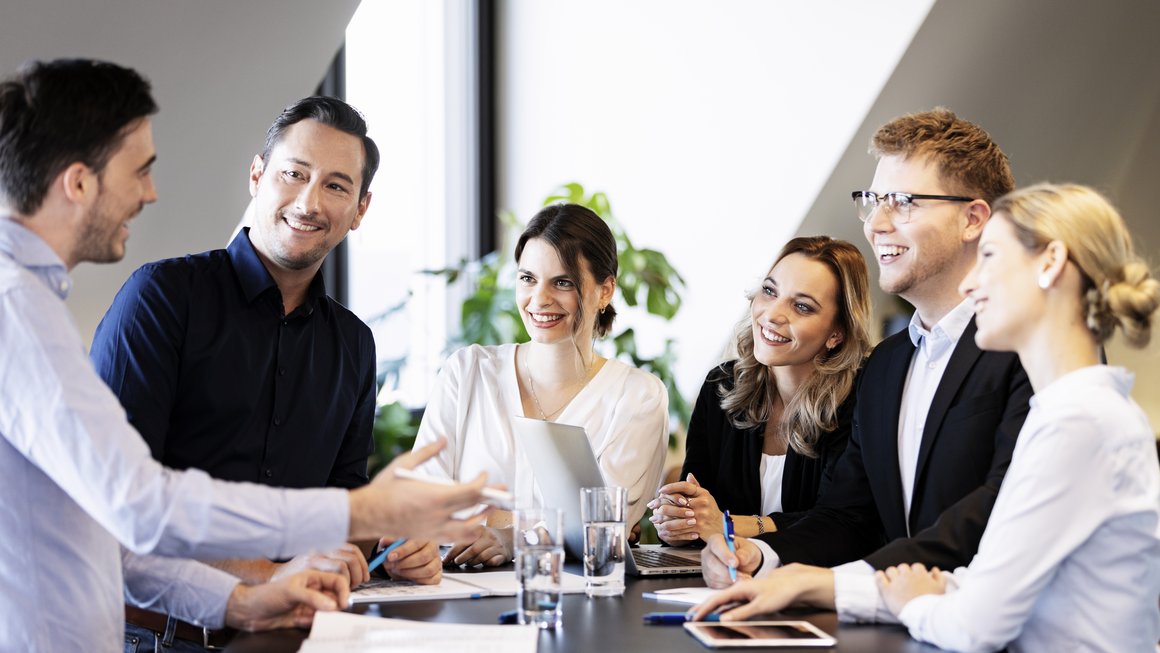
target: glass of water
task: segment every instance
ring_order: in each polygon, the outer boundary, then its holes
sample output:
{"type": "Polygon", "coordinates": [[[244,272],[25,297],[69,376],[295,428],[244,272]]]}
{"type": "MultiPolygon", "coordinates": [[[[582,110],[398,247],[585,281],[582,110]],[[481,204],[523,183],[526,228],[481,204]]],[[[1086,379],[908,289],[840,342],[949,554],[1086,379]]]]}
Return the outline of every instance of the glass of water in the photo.
{"type": "Polygon", "coordinates": [[[517,578],[519,585],[517,598],[518,620],[520,624],[533,624],[543,629],[553,629],[561,626],[561,596],[564,555],[564,532],[562,511],[552,508],[516,510],[513,515],[513,527],[514,557],[517,578]]]}
{"type": "Polygon", "coordinates": [[[625,590],[625,558],[627,554],[626,531],[626,489],[622,487],[590,487],[580,489],[581,518],[583,525],[583,557],[586,594],[590,597],[621,596],[625,590]]]}

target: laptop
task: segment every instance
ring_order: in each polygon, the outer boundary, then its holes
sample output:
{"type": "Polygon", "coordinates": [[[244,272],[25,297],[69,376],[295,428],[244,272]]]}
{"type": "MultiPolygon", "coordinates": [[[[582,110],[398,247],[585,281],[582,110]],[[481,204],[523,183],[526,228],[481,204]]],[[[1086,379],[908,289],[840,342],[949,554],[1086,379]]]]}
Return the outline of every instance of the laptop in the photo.
{"type": "MultiPolygon", "coordinates": [[[[513,420],[513,430],[516,444],[530,464],[546,506],[558,507],[564,512],[565,554],[580,561],[583,555],[583,534],[580,513],[579,490],[584,487],[597,487],[607,485],[582,427],[516,416],[513,420]]],[[[626,563],[626,573],[633,575],[645,576],[658,575],[699,575],[701,571],[699,550],[648,545],[630,547],[626,563]]]]}

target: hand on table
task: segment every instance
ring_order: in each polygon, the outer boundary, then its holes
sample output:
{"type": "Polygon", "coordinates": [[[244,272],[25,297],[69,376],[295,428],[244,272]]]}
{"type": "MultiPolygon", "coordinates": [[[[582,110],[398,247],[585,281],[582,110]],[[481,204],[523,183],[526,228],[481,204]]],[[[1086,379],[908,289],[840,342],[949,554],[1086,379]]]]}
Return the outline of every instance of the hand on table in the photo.
{"type": "Polygon", "coordinates": [[[898,616],[907,603],[918,596],[926,594],[942,594],[946,591],[947,579],[937,567],[928,570],[920,562],[911,565],[901,564],[875,573],[880,593],[893,615],[898,616]]]}
{"type": "Polygon", "coordinates": [[[513,531],[511,527],[501,528],[488,527],[483,528],[482,534],[474,540],[457,542],[443,558],[443,566],[474,566],[478,565],[491,566],[500,566],[513,559],[513,531]]]}
{"type": "MultiPolygon", "coordinates": [[[[438,545],[432,541],[408,540],[389,553],[382,567],[392,579],[411,581],[423,585],[433,585],[441,582],[442,570],[438,545]]],[[[380,550],[390,545],[393,540],[389,538],[382,538],[379,543],[380,550]]]]}
{"type": "Polygon", "coordinates": [[[721,621],[744,620],[754,616],[773,613],[795,604],[802,604],[833,609],[834,583],[831,569],[795,564],[776,569],[763,579],[748,579],[729,586],[690,610],[694,620],[699,620],[719,608],[732,604],[741,604],[720,614],[721,621]]]}
{"type": "Polygon", "coordinates": [[[763,559],[761,550],[747,538],[736,537],[734,541],[736,552],[730,551],[723,535],[718,533],[709,537],[706,547],[701,550],[702,573],[706,584],[712,588],[723,588],[734,584],[729,572],[730,566],[735,566],[739,580],[749,578],[760,569],[763,559]]]}
{"type": "Polygon", "coordinates": [[[338,574],[346,577],[349,587],[355,587],[369,580],[369,574],[367,560],[357,545],[346,543],[340,547],[329,552],[303,554],[277,566],[269,578],[271,582],[280,580],[307,569],[314,569],[338,574]]]}
{"type": "Polygon", "coordinates": [[[316,611],[331,611],[347,607],[349,600],[349,585],[345,577],[338,574],[313,570],[304,570],[272,582],[256,585],[237,584],[228,599],[225,618],[225,625],[245,631],[253,631],[292,627],[304,628],[309,627],[316,611]]]}

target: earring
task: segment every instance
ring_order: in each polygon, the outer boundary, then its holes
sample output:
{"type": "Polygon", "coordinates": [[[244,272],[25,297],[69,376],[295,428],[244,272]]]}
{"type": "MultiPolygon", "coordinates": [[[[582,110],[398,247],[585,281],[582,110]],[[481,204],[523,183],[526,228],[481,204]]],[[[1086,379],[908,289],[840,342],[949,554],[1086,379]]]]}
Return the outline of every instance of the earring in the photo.
{"type": "Polygon", "coordinates": [[[603,306],[601,306],[599,310],[599,314],[604,315],[606,311],[607,305],[603,306]]]}
{"type": "Polygon", "coordinates": [[[1051,279],[1049,273],[1045,272],[1039,276],[1038,281],[1038,285],[1042,290],[1046,290],[1050,287],[1051,283],[1051,279]]]}

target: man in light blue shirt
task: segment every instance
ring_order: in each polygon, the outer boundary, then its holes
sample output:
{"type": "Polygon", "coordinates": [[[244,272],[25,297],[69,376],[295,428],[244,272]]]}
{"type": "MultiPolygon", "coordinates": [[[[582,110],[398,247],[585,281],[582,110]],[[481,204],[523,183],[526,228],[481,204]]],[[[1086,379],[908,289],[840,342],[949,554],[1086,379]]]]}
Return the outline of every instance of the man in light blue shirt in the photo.
{"type": "Polygon", "coordinates": [[[394,477],[393,468],[414,466],[434,454],[441,445],[401,458],[364,488],[285,491],[247,484],[218,482],[199,471],[174,472],[155,462],[114,396],[95,373],[64,301],[71,287],[69,271],[82,261],[109,262],[123,258],[130,220],[157,197],[150,172],[155,156],[149,117],[156,109],[148,83],[132,70],[86,59],[33,63],[0,86],[0,199],[10,212],[0,216],[0,530],[0,651],[119,650],[122,644],[123,598],[140,606],[165,610],[208,628],[227,624],[250,629],[293,624],[297,604],[320,609],[336,605],[330,595],[345,599],[345,580],[312,571],[271,587],[246,588],[225,573],[176,557],[290,557],[314,548],[329,549],[349,540],[387,536],[455,540],[474,537],[484,514],[464,522],[450,518],[455,511],[477,505],[485,478],[456,487],[434,487],[394,477]]]}

